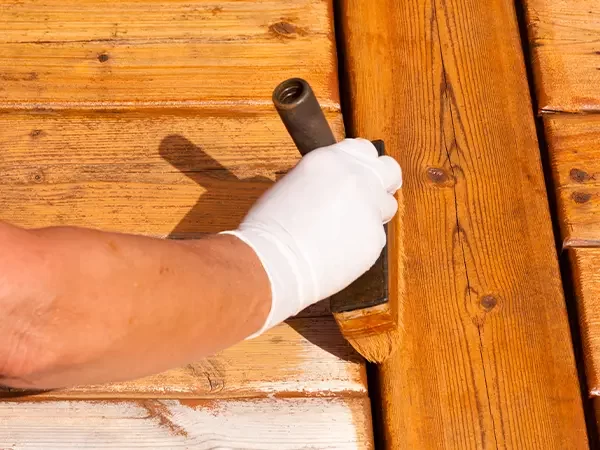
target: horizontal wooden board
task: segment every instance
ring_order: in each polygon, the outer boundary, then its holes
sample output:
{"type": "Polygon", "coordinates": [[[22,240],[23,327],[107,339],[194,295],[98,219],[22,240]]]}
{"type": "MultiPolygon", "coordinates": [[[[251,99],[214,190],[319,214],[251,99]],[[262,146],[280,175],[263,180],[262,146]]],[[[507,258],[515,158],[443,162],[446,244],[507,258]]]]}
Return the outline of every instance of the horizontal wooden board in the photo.
{"type": "Polygon", "coordinates": [[[588,390],[589,396],[600,396],[600,248],[575,248],[569,250],[569,256],[572,268],[580,328],[581,333],[588,390]]]}
{"type": "Polygon", "coordinates": [[[148,400],[134,401],[102,401],[0,402],[0,448],[12,449],[115,448],[123,449],[156,448],[209,450],[217,448],[238,449],[328,449],[367,450],[373,448],[369,401],[367,397],[361,398],[271,399],[205,401],[148,400]]]}
{"type": "Polygon", "coordinates": [[[564,247],[591,246],[600,246],[600,116],[592,115],[575,116],[567,115],[554,115],[544,117],[544,123],[551,163],[553,178],[557,196],[559,219],[564,247]]]}
{"type": "MultiPolygon", "coordinates": [[[[358,396],[367,394],[365,361],[350,346],[341,335],[332,317],[325,318],[295,319],[276,327],[258,338],[244,342],[215,355],[198,362],[160,374],[133,381],[93,386],[84,386],[38,394],[37,398],[217,398],[277,396],[358,396]]],[[[0,398],[10,398],[22,394],[20,390],[0,391],[0,398]]]]}
{"type": "Polygon", "coordinates": [[[1,0],[0,5],[0,43],[32,42],[37,43],[76,41],[109,41],[113,40],[140,41],[162,39],[192,39],[217,42],[271,35],[279,36],[283,39],[295,39],[299,36],[329,34],[330,16],[326,13],[329,1],[323,0],[262,0],[192,0],[122,0],[118,2],[106,2],[95,0],[70,1],[66,0],[1,0]],[[285,20],[293,23],[295,27],[286,27],[281,23],[285,20]]]}
{"type": "MultiPolygon", "coordinates": [[[[236,227],[255,200],[278,178],[296,164],[300,157],[275,110],[247,109],[243,111],[210,111],[200,115],[188,115],[175,111],[147,115],[134,112],[83,114],[0,114],[0,218],[21,226],[36,227],[55,225],[75,225],[115,231],[181,238],[189,238],[236,227]]],[[[338,139],[343,136],[342,114],[331,112],[327,117],[338,139]]]]}
{"type": "Polygon", "coordinates": [[[597,0],[524,0],[531,51],[531,62],[534,72],[539,112],[581,112],[600,111],[600,47],[598,41],[600,30],[600,10],[597,0]]]}
{"type": "Polygon", "coordinates": [[[38,1],[0,1],[1,22],[0,55],[0,108],[99,108],[159,106],[188,107],[210,107],[235,104],[269,105],[273,88],[286,78],[298,76],[308,80],[326,108],[339,109],[335,44],[330,1],[324,0],[294,0],[288,14],[282,13],[283,3],[271,1],[254,8],[255,2],[175,2],[148,2],[118,2],[111,4],[112,13],[97,21],[110,4],[103,5],[97,12],[98,2],[84,1],[73,7],[72,2],[38,1]],[[37,34],[27,31],[30,23],[37,34]],[[158,37],[152,37],[155,29],[160,30],[158,37]],[[112,21],[107,31],[106,20],[112,21]],[[48,38],[40,28],[53,37],[48,38]],[[116,20],[122,14],[123,22],[116,20]]]}

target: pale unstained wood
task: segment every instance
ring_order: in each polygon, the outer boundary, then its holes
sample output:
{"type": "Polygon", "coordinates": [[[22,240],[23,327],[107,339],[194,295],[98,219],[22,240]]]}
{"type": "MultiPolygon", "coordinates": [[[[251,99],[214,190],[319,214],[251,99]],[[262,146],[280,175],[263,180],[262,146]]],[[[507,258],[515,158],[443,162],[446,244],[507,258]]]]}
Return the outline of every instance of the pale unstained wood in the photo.
{"type": "Polygon", "coordinates": [[[98,6],[98,2],[45,1],[29,0],[24,2],[0,1],[0,108],[56,108],[175,107],[209,107],[238,105],[269,105],[274,86],[286,78],[297,76],[308,79],[325,108],[339,110],[335,43],[330,0],[293,0],[288,11],[281,2],[164,2],[115,2],[98,6]]]}
{"type": "MultiPolygon", "coordinates": [[[[236,227],[254,202],[272,183],[295,165],[300,157],[275,110],[247,109],[239,111],[215,111],[191,115],[165,112],[150,114],[138,112],[63,114],[0,114],[0,219],[27,227],[71,225],[164,237],[189,238],[236,227]]],[[[344,135],[341,113],[333,112],[326,115],[338,139],[344,135]]]]}
{"type": "Polygon", "coordinates": [[[149,400],[107,401],[0,402],[0,447],[15,450],[27,449],[102,448],[137,449],[142,448],[154,449],[159,448],[208,450],[218,448],[267,450],[318,449],[373,450],[369,401],[367,397],[357,398],[328,398],[258,399],[209,401],[149,400]]]}
{"type": "MultiPolygon", "coordinates": [[[[275,396],[362,396],[367,394],[365,362],[342,337],[332,317],[323,318],[293,319],[276,327],[258,338],[243,342],[220,353],[178,369],[132,381],[114,383],[106,385],[83,386],[37,394],[35,398],[216,398],[275,396]]],[[[0,398],[9,398],[19,394],[18,390],[0,390],[0,398]]]]}
{"type": "Polygon", "coordinates": [[[531,53],[531,63],[533,68],[537,98],[540,112],[544,113],[567,112],[600,112],[600,92],[597,88],[600,84],[600,47],[597,42],[600,31],[600,8],[597,0],[524,0],[531,53]]]}
{"type": "Polygon", "coordinates": [[[550,156],[552,172],[558,207],[559,220],[564,247],[593,246],[600,246],[600,115],[585,115],[577,116],[560,114],[544,116],[544,123],[548,149],[550,156]]]}
{"type": "Polygon", "coordinates": [[[391,155],[399,159],[404,171],[406,282],[406,302],[399,350],[380,367],[383,433],[386,448],[443,448],[588,449],[586,431],[568,324],[514,7],[509,0],[387,1],[372,3],[356,0],[342,0],[340,13],[345,41],[346,68],[351,101],[348,132],[384,139],[391,155]]]}
{"type": "Polygon", "coordinates": [[[571,264],[576,298],[579,322],[583,348],[588,391],[590,396],[600,396],[600,248],[573,248],[568,251],[571,264]]]}

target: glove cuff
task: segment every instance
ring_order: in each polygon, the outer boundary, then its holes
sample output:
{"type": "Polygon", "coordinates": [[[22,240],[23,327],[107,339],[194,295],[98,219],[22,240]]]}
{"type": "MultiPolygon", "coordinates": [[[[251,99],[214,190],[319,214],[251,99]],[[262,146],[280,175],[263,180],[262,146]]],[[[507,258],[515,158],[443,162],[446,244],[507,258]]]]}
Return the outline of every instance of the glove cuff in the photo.
{"type": "Polygon", "coordinates": [[[308,284],[302,280],[308,281],[306,274],[309,269],[308,264],[293,251],[276,238],[272,234],[253,227],[245,227],[241,229],[228,231],[221,233],[235,236],[253,249],[260,261],[268,277],[271,287],[271,308],[268,316],[261,329],[245,339],[251,339],[260,335],[269,329],[301,311],[305,307],[315,301],[315,296],[312,288],[312,283],[308,284]]]}

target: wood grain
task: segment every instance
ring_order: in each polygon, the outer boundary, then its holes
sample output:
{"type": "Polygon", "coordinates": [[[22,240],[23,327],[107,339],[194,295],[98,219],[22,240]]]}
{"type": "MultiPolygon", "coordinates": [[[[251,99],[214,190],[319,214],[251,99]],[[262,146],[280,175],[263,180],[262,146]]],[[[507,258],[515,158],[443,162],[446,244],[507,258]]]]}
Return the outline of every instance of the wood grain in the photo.
{"type": "MultiPolygon", "coordinates": [[[[278,178],[296,164],[300,157],[275,110],[246,110],[214,111],[191,115],[175,111],[147,115],[139,112],[46,114],[0,114],[0,218],[24,227],[39,227],[53,225],[73,225],[164,237],[191,238],[236,227],[255,200],[278,178]]],[[[341,113],[331,112],[327,117],[338,139],[344,135],[341,113]]]]}
{"type": "Polygon", "coordinates": [[[218,448],[241,449],[322,449],[373,450],[369,399],[364,398],[266,399],[208,401],[147,400],[137,401],[106,401],[4,402],[0,404],[0,447],[13,449],[116,448],[122,449],[157,448],[208,450],[218,448]]]}
{"type": "Polygon", "coordinates": [[[600,246],[600,149],[597,145],[600,141],[600,117],[595,115],[572,116],[568,115],[548,115],[543,118],[558,207],[559,220],[563,241],[565,247],[600,246]]]}
{"type": "Polygon", "coordinates": [[[600,248],[572,248],[568,253],[571,264],[581,333],[588,390],[590,396],[600,396],[600,248]]]}
{"type": "Polygon", "coordinates": [[[276,34],[289,40],[308,35],[331,34],[331,18],[327,12],[328,2],[321,0],[265,0],[258,2],[251,0],[221,0],[217,1],[199,0],[171,0],[167,2],[160,0],[124,0],[114,3],[85,0],[74,1],[64,0],[3,0],[1,4],[0,27],[3,31],[0,37],[0,43],[59,43],[67,41],[144,41],[160,39],[193,39],[216,42],[248,39],[276,34]],[[284,19],[296,24],[296,29],[280,24],[284,19]]]}
{"type": "Polygon", "coordinates": [[[170,106],[175,107],[229,107],[233,104],[270,105],[272,89],[283,79],[299,75],[311,82],[324,107],[339,110],[335,42],[332,29],[331,6],[329,0],[293,0],[288,11],[280,2],[262,2],[256,9],[253,2],[215,1],[179,2],[118,2],[98,8],[97,2],[36,1],[15,2],[3,0],[0,4],[2,13],[0,47],[0,108],[97,108],[170,106]],[[156,37],[153,30],[160,30],[156,37]]]}
{"type": "Polygon", "coordinates": [[[383,439],[386,448],[543,448],[547,449],[588,448],[584,419],[555,248],[513,2],[507,0],[385,1],[370,4],[357,0],[342,0],[340,10],[351,117],[349,130],[371,138],[383,138],[390,153],[399,160],[404,171],[406,278],[407,302],[403,318],[404,330],[399,350],[380,367],[383,439]]]}
{"type": "Polygon", "coordinates": [[[535,84],[540,113],[567,112],[600,112],[600,92],[597,88],[600,84],[600,45],[598,41],[600,30],[600,8],[597,0],[524,0],[527,26],[531,51],[531,59],[535,80],[535,84]]]}
{"type": "MultiPolygon", "coordinates": [[[[314,396],[366,396],[367,392],[365,362],[342,337],[333,318],[294,319],[271,330],[258,338],[244,342],[206,359],[183,367],[133,381],[113,383],[106,385],[83,386],[37,394],[36,398],[200,398],[212,399],[274,396],[281,397],[314,396]]],[[[0,390],[0,398],[11,398],[21,392],[17,390],[0,390]]]]}

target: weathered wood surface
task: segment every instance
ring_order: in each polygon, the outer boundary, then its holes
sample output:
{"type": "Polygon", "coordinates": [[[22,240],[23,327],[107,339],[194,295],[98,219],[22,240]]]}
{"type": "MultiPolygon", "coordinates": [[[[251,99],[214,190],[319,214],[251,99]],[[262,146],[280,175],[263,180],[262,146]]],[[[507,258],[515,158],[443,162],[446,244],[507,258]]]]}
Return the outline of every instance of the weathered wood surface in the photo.
{"type": "MultiPolygon", "coordinates": [[[[255,200],[278,178],[296,164],[300,156],[275,111],[261,110],[246,107],[224,111],[209,111],[191,115],[176,111],[148,114],[143,112],[34,114],[0,113],[0,218],[22,226],[75,225],[115,231],[182,238],[189,238],[236,227],[255,200]]],[[[344,135],[341,113],[334,112],[327,115],[338,139],[344,135]]]]}
{"type": "Polygon", "coordinates": [[[121,449],[158,448],[207,450],[216,448],[239,449],[271,449],[275,450],[298,449],[324,449],[373,450],[369,399],[364,398],[329,398],[261,399],[210,401],[146,400],[132,401],[0,402],[0,448],[12,449],[117,448],[121,449]]]}
{"type": "Polygon", "coordinates": [[[117,2],[100,6],[94,1],[30,1],[3,1],[0,5],[0,83],[0,108],[103,108],[151,106],[198,107],[230,106],[240,104],[270,106],[272,90],[281,80],[291,76],[305,77],[313,86],[326,108],[339,109],[335,46],[330,0],[293,0],[288,10],[282,2],[272,1],[259,4],[249,1],[221,1],[203,0],[191,2],[117,2]]]}
{"type": "Polygon", "coordinates": [[[67,0],[3,0],[0,18],[0,27],[3,31],[0,43],[60,43],[66,41],[84,42],[91,41],[142,41],[168,39],[195,39],[220,43],[237,40],[241,41],[253,38],[267,38],[271,36],[290,39],[320,34],[331,35],[331,17],[328,11],[329,2],[321,0],[265,0],[258,2],[251,0],[171,0],[167,2],[160,0],[123,0],[117,3],[88,0],[71,1],[67,0]],[[297,27],[287,27],[280,23],[286,20],[293,22],[297,27]]]}
{"type": "Polygon", "coordinates": [[[571,264],[581,333],[588,390],[590,396],[600,396],[600,248],[572,248],[568,253],[571,264]]]}
{"type": "Polygon", "coordinates": [[[531,63],[533,68],[538,104],[540,112],[600,112],[600,47],[598,40],[600,29],[600,6],[596,0],[524,0],[527,26],[531,51],[531,63]]]}
{"type": "Polygon", "coordinates": [[[349,95],[353,100],[350,131],[385,140],[388,151],[400,161],[404,171],[406,278],[407,302],[403,318],[404,332],[399,351],[380,367],[383,436],[386,448],[505,448],[588,449],[584,419],[529,95],[513,2],[508,0],[380,1],[341,0],[340,17],[344,36],[349,95]]]}
{"type": "Polygon", "coordinates": [[[544,119],[544,123],[548,149],[550,156],[554,185],[558,206],[559,220],[564,247],[600,246],[600,116],[594,115],[546,115],[544,119]]]}
{"type": "MultiPolygon", "coordinates": [[[[254,340],[246,341],[213,356],[178,369],[132,381],[93,386],[84,386],[38,394],[35,398],[203,398],[209,399],[275,396],[279,397],[302,396],[367,396],[366,374],[364,361],[342,337],[332,317],[325,318],[295,319],[280,325],[254,340]]],[[[18,390],[0,391],[0,398],[10,398],[18,394],[18,390]]]]}
{"type": "MultiPolygon", "coordinates": [[[[271,91],[281,80],[298,75],[310,81],[339,139],[344,134],[339,102],[332,3],[328,0],[188,1],[129,0],[110,3],[87,0],[0,0],[0,218],[23,226],[74,225],[163,237],[190,238],[236,226],[255,199],[300,158],[271,104],[271,91]]],[[[373,449],[370,412],[364,361],[345,343],[332,318],[295,319],[258,338],[186,367],[136,381],[83,387],[26,397],[4,392],[0,407],[0,448],[116,447],[121,448],[312,448],[373,449]]],[[[330,313],[327,301],[304,313],[306,317],[330,313]]]]}

